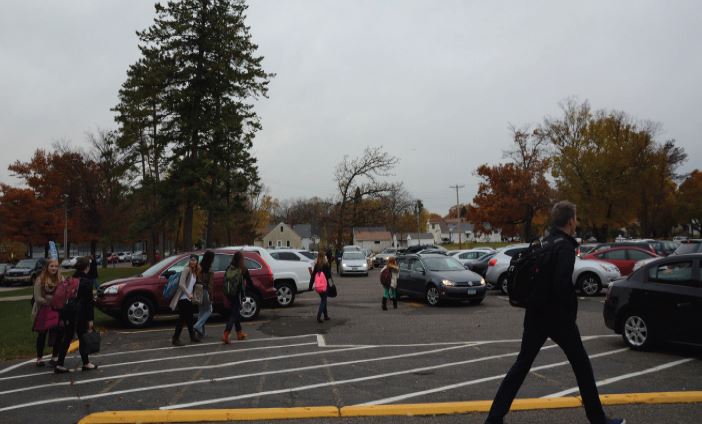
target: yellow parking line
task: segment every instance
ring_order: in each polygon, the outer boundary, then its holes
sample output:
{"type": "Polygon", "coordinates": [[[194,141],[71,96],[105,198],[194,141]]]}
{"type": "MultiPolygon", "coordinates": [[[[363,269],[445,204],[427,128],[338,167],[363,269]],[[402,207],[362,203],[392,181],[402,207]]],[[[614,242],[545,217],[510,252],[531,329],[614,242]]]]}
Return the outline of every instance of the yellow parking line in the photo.
{"type": "MultiPolygon", "coordinates": [[[[286,408],[221,409],[204,410],[161,410],[129,411],[110,411],[91,414],[80,420],[78,424],[154,423],[220,422],[225,421],[297,419],[314,418],[349,417],[442,415],[487,412],[491,406],[492,400],[476,401],[439,403],[352,406],[339,408],[334,406],[286,408]]],[[[681,392],[633,393],[601,395],[600,399],[604,405],[702,403],[702,390],[681,392]]],[[[582,402],[580,396],[570,396],[557,398],[518,399],[513,402],[511,410],[534,410],[582,407],[582,402]]]]}

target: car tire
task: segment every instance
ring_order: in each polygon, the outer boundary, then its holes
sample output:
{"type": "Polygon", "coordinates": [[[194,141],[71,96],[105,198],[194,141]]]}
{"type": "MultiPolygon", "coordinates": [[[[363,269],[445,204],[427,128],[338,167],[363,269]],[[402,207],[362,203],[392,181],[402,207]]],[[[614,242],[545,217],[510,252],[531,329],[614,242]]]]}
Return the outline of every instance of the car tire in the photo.
{"type": "Polygon", "coordinates": [[[279,283],[276,287],[276,305],[283,308],[293,306],[295,299],[295,288],[292,283],[288,282],[279,283]]]}
{"type": "Polygon", "coordinates": [[[621,322],[621,331],[624,342],[631,348],[635,350],[648,350],[654,343],[653,335],[651,331],[650,323],[645,315],[637,312],[627,312],[621,322]]]}
{"type": "Polygon", "coordinates": [[[255,293],[247,293],[242,301],[240,316],[243,321],[251,321],[256,319],[259,315],[261,307],[261,298],[258,294],[254,292],[255,293]]]}
{"type": "Polygon", "coordinates": [[[431,306],[438,306],[440,300],[440,296],[438,288],[432,284],[427,287],[425,295],[425,301],[426,299],[428,305],[431,306]]]}
{"type": "Polygon", "coordinates": [[[143,328],[148,326],[152,321],[154,316],[155,310],[153,303],[150,299],[144,296],[131,296],[122,304],[121,318],[124,323],[131,328],[143,328]]]}
{"type": "Polygon", "coordinates": [[[500,290],[504,295],[508,295],[508,282],[507,273],[504,273],[499,277],[497,285],[500,290]]]}
{"type": "Polygon", "coordinates": [[[602,289],[602,284],[600,278],[595,274],[591,272],[585,272],[578,277],[577,281],[576,286],[581,293],[585,296],[589,297],[598,295],[602,289]]]}

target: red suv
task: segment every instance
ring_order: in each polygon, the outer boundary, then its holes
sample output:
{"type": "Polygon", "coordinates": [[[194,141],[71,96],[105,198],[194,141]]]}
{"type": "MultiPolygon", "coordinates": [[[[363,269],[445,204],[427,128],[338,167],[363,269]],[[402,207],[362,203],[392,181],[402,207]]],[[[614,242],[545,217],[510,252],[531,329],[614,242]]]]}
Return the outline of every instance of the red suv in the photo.
{"type": "MultiPolygon", "coordinates": [[[[98,288],[96,306],[105,313],[121,320],[130,327],[139,328],[147,326],[157,314],[173,314],[169,306],[169,301],[163,299],[163,289],[170,275],[180,271],[187,265],[191,254],[203,255],[204,251],[177,254],[162,260],[137,276],[104,283],[98,288]]],[[[252,320],[257,318],[263,301],[276,300],[276,290],[273,281],[273,274],[267,263],[255,252],[244,251],[245,262],[255,286],[247,290],[245,299],[242,303],[241,314],[243,320],[252,320]]],[[[214,274],[213,307],[216,312],[223,313],[228,309],[223,292],[224,272],[229,265],[236,250],[226,249],[213,249],[215,257],[212,267],[214,274]]]]}

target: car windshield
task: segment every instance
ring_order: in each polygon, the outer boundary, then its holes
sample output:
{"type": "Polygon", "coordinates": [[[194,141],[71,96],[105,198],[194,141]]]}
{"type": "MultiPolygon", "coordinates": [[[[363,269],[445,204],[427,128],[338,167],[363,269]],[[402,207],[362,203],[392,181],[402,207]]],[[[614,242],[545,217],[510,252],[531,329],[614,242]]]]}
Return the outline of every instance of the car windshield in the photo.
{"type": "Polygon", "coordinates": [[[26,259],[18,262],[15,266],[15,268],[32,268],[36,265],[36,260],[26,259]]]}
{"type": "Polygon", "coordinates": [[[154,265],[150,267],[141,274],[141,276],[146,277],[152,277],[159,274],[159,273],[166,265],[172,261],[171,257],[162,260],[154,265]]]}
{"type": "Polygon", "coordinates": [[[465,269],[463,265],[453,257],[429,257],[427,258],[423,258],[423,261],[430,270],[435,271],[456,271],[465,269]]]}
{"type": "Polygon", "coordinates": [[[365,259],[365,255],[363,253],[359,252],[345,252],[343,255],[343,259],[350,260],[363,260],[365,259]]]}

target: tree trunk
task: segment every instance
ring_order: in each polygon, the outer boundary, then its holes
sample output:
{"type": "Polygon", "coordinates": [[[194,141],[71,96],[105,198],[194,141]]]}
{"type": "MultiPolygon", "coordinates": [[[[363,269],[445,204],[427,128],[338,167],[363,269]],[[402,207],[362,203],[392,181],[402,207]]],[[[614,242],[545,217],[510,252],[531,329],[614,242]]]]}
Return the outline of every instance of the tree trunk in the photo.
{"type": "Polygon", "coordinates": [[[194,207],[192,199],[187,199],[186,201],[184,217],[183,218],[183,249],[187,251],[191,250],[193,246],[192,236],[193,224],[194,207]]]}

